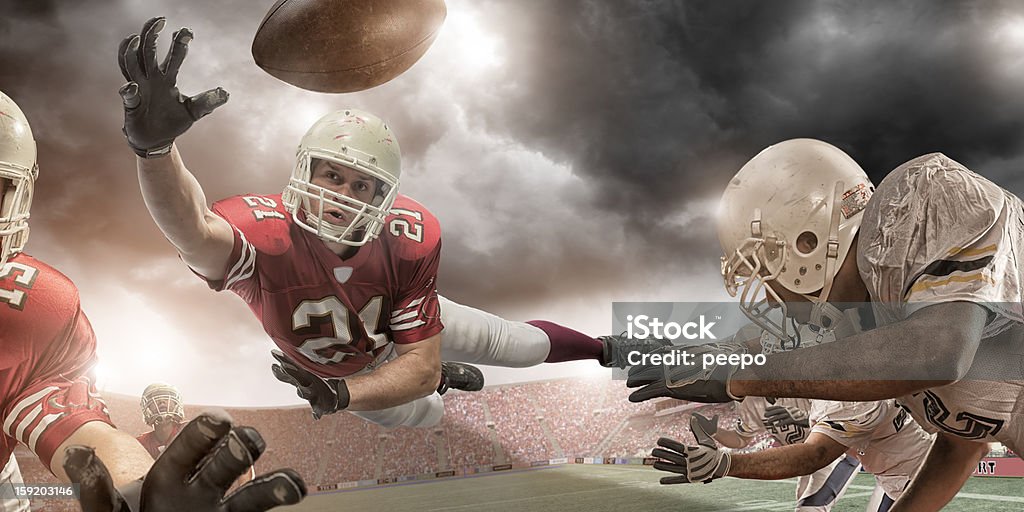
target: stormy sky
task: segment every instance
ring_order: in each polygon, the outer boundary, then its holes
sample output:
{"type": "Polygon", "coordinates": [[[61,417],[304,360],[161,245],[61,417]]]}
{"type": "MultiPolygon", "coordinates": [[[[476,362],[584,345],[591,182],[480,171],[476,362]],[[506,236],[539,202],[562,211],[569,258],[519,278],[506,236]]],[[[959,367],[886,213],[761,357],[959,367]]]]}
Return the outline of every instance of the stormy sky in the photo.
{"type": "MultiPolygon", "coordinates": [[[[1024,193],[1024,88],[1024,5],[1015,2],[835,1],[448,0],[448,17],[438,39],[420,62],[393,82],[358,94],[328,95],[298,90],[260,71],[249,54],[252,36],[273,0],[0,1],[0,88],[24,109],[38,141],[40,168],[28,252],[60,269],[75,281],[99,337],[103,387],[136,395],[153,379],[176,383],[189,402],[255,406],[298,402],[291,390],[270,376],[269,340],[243,303],[233,295],[213,293],[187,270],[151,221],[139,194],[133,155],[123,141],[116,49],[119,41],[154,14],[168,17],[161,52],[174,29],[187,25],[196,33],[178,83],[186,94],[221,85],[232,94],[228,104],[196,124],[177,144],[210,200],[247,192],[276,193],[284,187],[300,135],[322,114],[348,105],[371,111],[390,121],[403,149],[403,191],[431,209],[443,224],[445,242],[438,289],[450,298],[518,320],[544,317],[598,335],[610,329],[612,300],[722,300],[712,216],[724,184],[743,163],[767,145],[792,137],[822,138],[849,152],[877,183],[894,166],[923,153],[941,151],[1012,191],[1024,193]]],[[[525,370],[488,370],[491,383],[594,371],[584,363],[525,370]]]]}

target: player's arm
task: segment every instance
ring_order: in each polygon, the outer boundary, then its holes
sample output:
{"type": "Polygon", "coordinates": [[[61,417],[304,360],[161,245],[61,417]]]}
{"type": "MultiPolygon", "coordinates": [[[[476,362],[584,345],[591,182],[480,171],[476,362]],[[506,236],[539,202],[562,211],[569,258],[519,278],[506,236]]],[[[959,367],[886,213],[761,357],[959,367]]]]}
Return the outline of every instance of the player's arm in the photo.
{"type": "Polygon", "coordinates": [[[441,333],[418,342],[409,344],[395,344],[398,357],[369,373],[345,378],[350,397],[347,409],[355,411],[370,411],[394,407],[431,394],[437,389],[441,378],[441,333]]]}
{"type": "Polygon", "coordinates": [[[903,321],[846,338],[842,343],[829,343],[793,351],[771,354],[764,365],[756,365],[737,371],[731,379],[729,390],[735,397],[748,395],[822,399],[846,401],[870,401],[891,398],[951,383],[963,378],[970,368],[988,318],[988,311],[980,305],[969,302],[950,302],[934,304],[919,310],[903,321]]]}
{"type": "Polygon", "coordinates": [[[324,379],[300,366],[278,350],[273,350],[272,355],[278,362],[272,366],[273,375],[279,380],[296,387],[300,397],[310,402],[314,419],[343,410],[368,411],[385,409],[403,404],[430,394],[438,388],[441,378],[440,344],[442,335],[437,334],[421,341],[397,346],[398,357],[367,374],[337,379],[324,379]]]}
{"type": "Polygon", "coordinates": [[[230,224],[208,208],[205,195],[196,179],[184,166],[176,148],[172,147],[168,155],[156,158],[138,158],[138,175],[144,201],[152,217],[164,235],[175,247],[186,264],[206,278],[213,280],[223,279],[227,262],[233,249],[234,237],[230,224]]]}
{"type": "Polygon", "coordinates": [[[733,454],[729,476],[748,479],[773,480],[795,477],[810,474],[826,466],[847,451],[847,447],[837,442],[828,436],[813,431],[804,442],[745,454],[733,454]]]}
{"type": "Polygon", "coordinates": [[[938,433],[921,468],[907,489],[889,511],[894,512],[908,511],[919,512],[940,511],[956,494],[977,467],[978,462],[988,451],[987,443],[964,440],[952,435],[938,433]]]}
{"type": "Polygon", "coordinates": [[[63,465],[68,446],[76,445],[92,447],[99,458],[105,462],[114,485],[118,487],[144,476],[154,461],[141,445],[131,436],[101,421],[92,421],[82,425],[58,447],[48,464],[49,468],[57,478],[64,482],[71,482],[63,465]]]}
{"type": "MultiPolygon", "coordinates": [[[[83,512],[176,512],[184,510],[192,512],[230,512],[239,511],[260,512],[280,506],[298,503],[308,494],[303,479],[291,469],[280,469],[258,476],[229,492],[233,483],[253,466],[266,447],[266,443],[254,428],[232,426],[230,417],[222,412],[204,412],[186,426],[142,478],[119,486],[110,466],[120,463],[95,448],[84,445],[68,445],[63,451],[63,469],[71,480],[79,484],[79,500],[83,512]]],[[[83,441],[98,441],[84,437],[83,441]]]]}
{"type": "Polygon", "coordinates": [[[130,145],[138,156],[138,174],[145,203],[161,231],[178,250],[187,264],[208,279],[221,279],[233,246],[233,235],[230,225],[207,208],[205,195],[195,178],[185,167],[173,143],[175,138],[186,132],[192,123],[227,101],[227,92],[219,88],[210,90],[190,98],[180,94],[176,86],[176,77],[193,34],[185,27],[174,34],[169,53],[162,63],[157,63],[156,48],[157,35],[165,24],[164,18],[154,18],[146,22],[140,35],[131,35],[121,43],[118,56],[121,69],[127,83],[120,89],[125,111],[124,132],[130,145]]]}
{"type": "Polygon", "coordinates": [[[690,425],[696,444],[689,446],[667,438],[658,439],[658,447],[651,452],[653,456],[663,459],[654,463],[654,469],[676,474],[660,478],[661,484],[671,484],[707,482],[726,476],[751,479],[774,480],[809,474],[827,465],[846,451],[846,447],[823,434],[814,433],[803,443],[765,450],[748,454],[734,454],[716,447],[706,429],[706,423],[695,415],[690,418],[690,425]]]}

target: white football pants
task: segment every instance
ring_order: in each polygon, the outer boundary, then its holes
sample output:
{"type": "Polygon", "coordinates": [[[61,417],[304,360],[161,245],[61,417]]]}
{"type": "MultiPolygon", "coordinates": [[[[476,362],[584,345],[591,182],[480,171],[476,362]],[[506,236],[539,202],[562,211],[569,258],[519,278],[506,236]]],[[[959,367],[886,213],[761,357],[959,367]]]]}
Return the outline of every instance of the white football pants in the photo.
{"type": "Polygon", "coordinates": [[[797,503],[795,510],[799,512],[829,512],[833,506],[844,494],[858,472],[860,464],[858,460],[848,455],[843,455],[828,465],[809,475],[801,476],[798,481],[796,493],[797,503]]]}
{"type": "MultiPolygon", "coordinates": [[[[459,304],[439,296],[443,327],[441,360],[517,368],[534,366],[544,362],[550,352],[550,342],[543,330],[526,323],[510,321],[487,312],[459,304]]],[[[428,428],[439,424],[444,412],[442,397],[436,393],[389,409],[373,411],[354,411],[351,413],[370,422],[389,428],[401,426],[428,428]]]]}

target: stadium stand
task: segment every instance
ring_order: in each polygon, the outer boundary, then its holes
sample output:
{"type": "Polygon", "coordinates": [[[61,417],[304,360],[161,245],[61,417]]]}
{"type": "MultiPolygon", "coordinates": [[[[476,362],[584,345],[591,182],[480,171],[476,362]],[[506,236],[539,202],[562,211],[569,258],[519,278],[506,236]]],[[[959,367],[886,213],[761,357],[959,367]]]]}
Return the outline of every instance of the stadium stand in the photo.
{"type": "MultiPolygon", "coordinates": [[[[394,481],[400,477],[504,464],[527,464],[556,458],[611,457],[646,457],[660,436],[693,442],[687,426],[692,412],[720,416],[720,424],[728,428],[737,420],[731,404],[709,406],[672,401],[632,404],[625,400],[629,392],[619,380],[574,378],[491,387],[475,393],[453,391],[445,396],[446,414],[441,424],[432,429],[384,429],[349,414],[334,414],[314,422],[307,406],[272,408],[226,408],[238,423],[257,427],[267,442],[267,450],[257,463],[257,473],[280,467],[292,467],[300,473],[312,487],[359,481],[394,481]]],[[[141,417],[138,397],[105,393],[108,409],[117,427],[135,436],[148,430],[141,417]]],[[[15,451],[26,482],[55,482],[54,478],[24,446],[15,451]]],[[[78,510],[73,502],[65,500],[38,500],[32,510],[59,512],[78,510]]],[[[203,408],[190,405],[185,408],[189,419],[203,408]]],[[[754,446],[762,447],[770,442],[766,434],[755,440],[754,446]]],[[[1005,455],[1005,448],[996,445],[991,456],[1005,455]]]]}

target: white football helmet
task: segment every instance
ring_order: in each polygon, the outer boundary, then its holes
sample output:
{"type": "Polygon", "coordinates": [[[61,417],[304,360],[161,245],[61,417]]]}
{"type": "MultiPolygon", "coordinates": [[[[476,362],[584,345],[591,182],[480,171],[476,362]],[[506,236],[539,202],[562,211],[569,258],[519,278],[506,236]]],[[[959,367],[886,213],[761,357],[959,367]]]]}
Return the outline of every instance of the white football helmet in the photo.
{"type": "Polygon", "coordinates": [[[22,251],[29,235],[29,228],[28,224],[34,186],[38,174],[36,145],[28,121],[20,109],[11,98],[0,92],[0,266],[4,265],[10,257],[22,251]]]}
{"type": "Polygon", "coordinates": [[[282,197],[285,207],[298,225],[326,241],[340,243],[351,246],[361,246],[377,237],[397,195],[401,168],[400,150],[397,139],[385,123],[373,114],[353,109],[346,109],[323,116],[306,133],[299,144],[296,165],[282,197]],[[311,183],[314,159],[326,160],[344,165],[374,178],[377,182],[377,194],[370,204],[329,190],[311,183]],[[324,206],[336,208],[354,215],[352,221],[345,227],[323,220],[324,206]]]}
{"type": "Polygon", "coordinates": [[[740,295],[741,308],[750,319],[783,342],[795,347],[799,345],[799,333],[789,326],[786,305],[766,283],[772,281],[812,301],[810,324],[822,332],[837,328],[846,318],[839,309],[827,303],[835,275],[850,251],[865,208],[874,189],[868,177],[857,163],[843,151],[827,143],[812,139],[792,139],[766,148],[744,165],[730,182],[721,200],[718,215],[718,236],[724,252],[721,269],[727,291],[733,296],[740,295]],[[782,308],[782,317],[768,315],[772,309],[769,296],[782,308]]]}
{"type": "Polygon", "coordinates": [[[169,419],[180,423],[184,421],[185,417],[182,401],[180,394],[174,386],[164,383],[154,383],[147,386],[142,395],[141,404],[144,419],[146,424],[152,426],[159,422],[169,419]]]}

